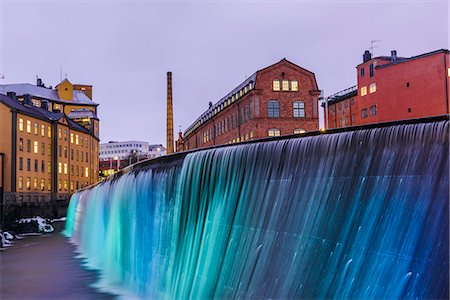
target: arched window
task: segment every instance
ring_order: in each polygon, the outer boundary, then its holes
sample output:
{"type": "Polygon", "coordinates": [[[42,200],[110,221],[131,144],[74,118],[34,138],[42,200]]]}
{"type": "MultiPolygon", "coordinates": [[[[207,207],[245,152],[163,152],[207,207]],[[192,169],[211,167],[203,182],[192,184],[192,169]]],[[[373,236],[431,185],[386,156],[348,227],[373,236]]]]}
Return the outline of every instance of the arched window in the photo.
{"type": "Polygon", "coordinates": [[[276,118],[280,117],[280,113],[279,102],[278,100],[270,100],[268,103],[268,117],[271,118],[276,118]]]}
{"type": "Polygon", "coordinates": [[[293,116],[297,118],[304,118],[305,116],[305,106],[303,101],[294,101],[293,104],[293,116]]]}
{"type": "Polygon", "coordinates": [[[268,132],[268,136],[271,137],[276,136],[280,136],[280,130],[275,128],[271,128],[273,129],[269,129],[268,132]]]}

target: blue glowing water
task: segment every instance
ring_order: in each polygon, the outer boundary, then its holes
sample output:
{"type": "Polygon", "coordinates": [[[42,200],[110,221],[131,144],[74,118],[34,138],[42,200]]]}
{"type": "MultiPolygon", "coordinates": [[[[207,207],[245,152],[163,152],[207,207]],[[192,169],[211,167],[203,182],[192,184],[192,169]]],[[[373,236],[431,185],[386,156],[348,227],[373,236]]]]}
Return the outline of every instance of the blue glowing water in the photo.
{"type": "Polygon", "coordinates": [[[196,152],[131,172],[87,190],[74,193],[69,208],[66,233],[78,246],[90,266],[101,271],[105,286],[121,286],[144,298],[361,298],[447,298],[449,291],[449,155],[448,120],[434,123],[405,125],[227,147],[196,152]]]}

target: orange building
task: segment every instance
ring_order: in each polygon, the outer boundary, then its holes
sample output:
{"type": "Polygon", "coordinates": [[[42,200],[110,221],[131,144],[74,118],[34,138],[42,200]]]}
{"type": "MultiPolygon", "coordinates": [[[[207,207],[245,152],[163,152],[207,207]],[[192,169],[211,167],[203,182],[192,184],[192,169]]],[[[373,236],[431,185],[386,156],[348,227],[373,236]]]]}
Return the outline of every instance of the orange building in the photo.
{"type": "Polygon", "coordinates": [[[443,49],[411,57],[398,57],[395,50],[391,51],[391,56],[383,56],[372,58],[370,52],[366,51],[363,56],[363,62],[357,66],[357,86],[327,97],[328,111],[324,112],[328,119],[328,128],[337,128],[341,127],[424,117],[449,114],[450,70],[449,50],[443,49]]]}
{"type": "Polygon", "coordinates": [[[54,89],[45,87],[39,79],[36,86],[29,84],[20,84],[0,85],[0,153],[4,153],[4,160],[2,170],[4,175],[2,197],[4,217],[9,218],[39,214],[46,216],[59,216],[64,215],[71,193],[80,188],[98,182],[99,121],[96,115],[98,105],[92,101],[92,86],[73,85],[66,79],[54,89]]]}

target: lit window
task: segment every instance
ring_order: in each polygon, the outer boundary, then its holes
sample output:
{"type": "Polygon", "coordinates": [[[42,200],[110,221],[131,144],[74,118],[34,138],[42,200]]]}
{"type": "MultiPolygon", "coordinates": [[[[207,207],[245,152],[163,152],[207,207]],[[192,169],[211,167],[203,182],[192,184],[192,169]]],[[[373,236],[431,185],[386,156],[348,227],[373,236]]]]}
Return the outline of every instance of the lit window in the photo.
{"type": "Polygon", "coordinates": [[[60,128],[58,128],[58,138],[61,139],[62,139],[62,129],[60,128]]]}
{"type": "Polygon", "coordinates": [[[34,150],[34,153],[37,154],[38,152],[38,141],[34,141],[34,148],[33,146],[34,150]]]}
{"type": "Polygon", "coordinates": [[[368,113],[366,108],[365,108],[361,110],[361,118],[363,118],[363,119],[368,117],[368,113]]]}
{"type": "Polygon", "coordinates": [[[448,77],[450,77],[450,68],[448,68],[448,77]]]}
{"type": "Polygon", "coordinates": [[[77,146],[79,143],[79,137],[77,134],[76,137],[75,142],[77,146]]]}
{"type": "Polygon", "coordinates": [[[371,83],[369,87],[369,93],[373,93],[376,92],[376,83],[371,83]]]}
{"type": "Polygon", "coordinates": [[[90,176],[88,176],[89,174],[88,167],[86,167],[85,170],[85,176],[86,178],[90,176]]]}
{"type": "Polygon", "coordinates": [[[294,91],[298,91],[298,81],[291,81],[291,90],[294,91]]]}
{"type": "Polygon", "coordinates": [[[273,83],[273,91],[280,91],[280,81],[278,80],[274,80],[273,83]]]}
{"type": "MultiPolygon", "coordinates": [[[[253,88],[253,85],[252,82],[249,83],[249,90],[251,90],[253,88]]],[[[449,74],[450,74],[450,71],[449,71],[449,74]]],[[[450,70],[450,69],[449,69],[450,70]]],[[[450,76],[450,75],[449,76],[450,76]]]]}
{"type": "Polygon", "coordinates": [[[50,139],[51,137],[51,126],[48,126],[47,134],[50,139]]]}
{"type": "Polygon", "coordinates": [[[23,188],[23,178],[24,177],[20,176],[18,182],[18,187],[21,191],[23,188]]]}
{"type": "Polygon", "coordinates": [[[34,134],[37,135],[38,135],[38,123],[36,122],[34,122],[34,134]]]}
{"type": "Polygon", "coordinates": [[[67,180],[64,180],[64,190],[67,191],[67,180]]]}
{"type": "Polygon", "coordinates": [[[45,136],[45,125],[42,124],[41,127],[41,136],[45,136]]]}
{"type": "Polygon", "coordinates": [[[73,145],[74,140],[74,136],[73,133],[70,133],[70,141],[73,145]]]}
{"type": "Polygon", "coordinates": [[[289,91],[289,81],[287,80],[283,80],[282,83],[282,90],[285,91],[289,91]]]}
{"type": "Polygon", "coordinates": [[[58,164],[58,173],[60,173],[61,175],[62,171],[62,164],[60,161],[58,164]]]}
{"type": "Polygon", "coordinates": [[[301,134],[306,132],[306,130],[302,129],[294,129],[294,134],[301,134]]]}
{"type": "Polygon", "coordinates": [[[31,179],[32,178],[28,177],[26,179],[26,189],[29,190],[30,190],[31,186],[31,179]]]}
{"type": "Polygon", "coordinates": [[[67,163],[64,163],[64,174],[67,174],[68,168],[67,163]]]}
{"type": "Polygon", "coordinates": [[[295,101],[293,104],[293,116],[296,118],[304,118],[305,116],[305,106],[303,101],[295,101]]]}
{"type": "Polygon", "coordinates": [[[61,178],[58,182],[58,190],[61,191],[62,189],[62,182],[61,178]]]}
{"type": "Polygon", "coordinates": [[[22,133],[24,125],[23,123],[23,119],[21,118],[19,118],[19,131],[21,131],[22,133]]]}
{"type": "Polygon", "coordinates": [[[250,131],[250,139],[253,139],[254,135],[254,132],[252,131],[250,131]]]}
{"type": "Polygon", "coordinates": [[[47,188],[49,192],[51,189],[51,181],[49,178],[47,182],[47,188]]]}
{"type": "Polygon", "coordinates": [[[278,129],[269,129],[268,134],[269,137],[278,136],[280,136],[280,130],[278,129]]]}
{"type": "Polygon", "coordinates": [[[29,120],[27,120],[27,133],[31,133],[31,121],[29,120]]]}
{"type": "Polygon", "coordinates": [[[361,92],[361,96],[363,96],[367,95],[367,88],[368,87],[364,86],[363,87],[362,86],[360,90],[361,92]]]}
{"type": "Polygon", "coordinates": [[[37,190],[38,188],[38,178],[35,177],[33,182],[33,186],[34,190],[37,190]]]}
{"type": "Polygon", "coordinates": [[[47,173],[50,174],[51,174],[51,162],[47,162],[47,173]]]}
{"type": "Polygon", "coordinates": [[[268,103],[268,117],[271,118],[276,118],[280,117],[279,105],[279,101],[277,100],[270,100],[268,103]]]}
{"type": "Polygon", "coordinates": [[[40,188],[41,191],[44,191],[45,189],[45,179],[41,179],[40,188]]]}

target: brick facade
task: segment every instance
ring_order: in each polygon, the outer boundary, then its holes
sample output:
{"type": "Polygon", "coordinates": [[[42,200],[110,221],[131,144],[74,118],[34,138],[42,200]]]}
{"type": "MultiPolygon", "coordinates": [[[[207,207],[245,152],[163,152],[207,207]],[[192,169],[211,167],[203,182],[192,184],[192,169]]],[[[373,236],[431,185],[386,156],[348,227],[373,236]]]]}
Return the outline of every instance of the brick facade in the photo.
{"type": "Polygon", "coordinates": [[[366,50],[364,62],[357,66],[357,94],[353,98],[354,105],[345,101],[351,102],[351,98],[328,96],[328,127],[332,128],[392,121],[449,114],[450,72],[449,50],[438,50],[409,58],[397,57],[397,53],[393,50],[390,57],[385,56],[372,58],[366,50]],[[347,115],[350,122],[340,122],[347,115]]]}
{"type": "Polygon", "coordinates": [[[288,135],[297,132],[318,130],[318,107],[317,107],[319,92],[314,73],[306,70],[284,59],[279,62],[256,72],[235,89],[201,115],[177,141],[177,151],[214,146],[267,137],[269,136],[269,130],[278,129],[280,135],[288,135]],[[272,109],[273,116],[269,117],[269,101],[277,101],[279,109],[272,109]],[[280,91],[274,90],[274,80],[279,81],[280,91]],[[283,80],[287,89],[283,91],[283,80]],[[279,111],[278,115],[273,111],[279,111]]]}

